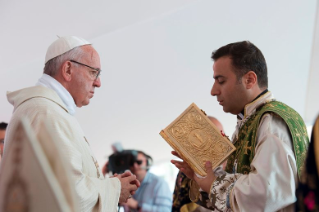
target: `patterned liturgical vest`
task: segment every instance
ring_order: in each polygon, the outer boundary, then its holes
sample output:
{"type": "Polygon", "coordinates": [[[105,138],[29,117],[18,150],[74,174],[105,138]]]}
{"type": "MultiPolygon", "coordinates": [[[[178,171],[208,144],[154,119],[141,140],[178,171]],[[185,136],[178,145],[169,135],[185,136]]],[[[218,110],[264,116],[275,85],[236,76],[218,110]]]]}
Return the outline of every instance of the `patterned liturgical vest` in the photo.
{"type": "Polygon", "coordinates": [[[295,155],[299,177],[302,172],[304,161],[306,157],[306,153],[308,148],[309,140],[307,132],[306,127],[303,120],[297,112],[288,106],[283,103],[276,101],[272,101],[265,104],[258,108],[255,113],[251,115],[249,119],[240,129],[238,135],[238,139],[234,143],[236,150],[228,159],[226,168],[226,172],[231,173],[238,173],[247,174],[252,171],[250,165],[255,155],[256,139],[257,135],[257,131],[260,121],[262,117],[265,113],[274,113],[280,116],[286,123],[290,131],[293,142],[294,153],[295,155]]]}

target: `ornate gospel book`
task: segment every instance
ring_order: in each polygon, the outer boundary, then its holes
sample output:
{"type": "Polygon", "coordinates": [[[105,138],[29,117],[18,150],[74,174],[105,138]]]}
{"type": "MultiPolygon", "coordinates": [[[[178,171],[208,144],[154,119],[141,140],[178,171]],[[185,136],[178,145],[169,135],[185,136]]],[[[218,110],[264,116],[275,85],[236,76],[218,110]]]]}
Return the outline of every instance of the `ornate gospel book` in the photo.
{"type": "Polygon", "coordinates": [[[184,112],[163,130],[159,133],[166,141],[196,173],[202,176],[207,176],[205,165],[205,161],[211,161],[213,169],[220,165],[236,148],[234,146],[217,128],[208,118],[204,112],[198,108],[196,104],[192,103],[184,112]]]}

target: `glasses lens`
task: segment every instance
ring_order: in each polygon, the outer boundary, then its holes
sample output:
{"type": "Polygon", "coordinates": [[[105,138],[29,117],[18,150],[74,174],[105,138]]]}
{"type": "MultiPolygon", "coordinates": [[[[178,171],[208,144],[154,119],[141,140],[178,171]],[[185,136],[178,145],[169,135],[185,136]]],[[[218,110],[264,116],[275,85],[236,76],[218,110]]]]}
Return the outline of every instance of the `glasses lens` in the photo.
{"type": "Polygon", "coordinates": [[[70,60],[71,62],[87,67],[94,70],[94,71],[91,72],[92,78],[94,78],[94,80],[98,80],[97,79],[101,74],[101,70],[96,68],[94,68],[88,65],[72,60],[70,60]]]}
{"type": "Polygon", "coordinates": [[[101,74],[101,71],[97,71],[95,79],[96,81],[101,74]]]}
{"type": "Polygon", "coordinates": [[[143,164],[142,163],[142,160],[136,160],[135,162],[139,165],[143,164]]]}
{"type": "Polygon", "coordinates": [[[98,77],[98,72],[96,71],[92,71],[88,70],[91,72],[89,72],[92,79],[96,80],[98,78],[97,75],[98,77]]]}

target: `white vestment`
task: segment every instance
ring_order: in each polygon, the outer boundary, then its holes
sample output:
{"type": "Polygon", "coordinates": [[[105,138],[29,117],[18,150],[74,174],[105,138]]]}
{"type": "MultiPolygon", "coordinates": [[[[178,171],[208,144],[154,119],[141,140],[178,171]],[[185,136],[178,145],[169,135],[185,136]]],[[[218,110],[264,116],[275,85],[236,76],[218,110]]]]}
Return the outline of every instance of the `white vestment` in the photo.
{"type": "Polygon", "coordinates": [[[39,134],[40,124],[45,120],[50,125],[52,130],[51,134],[55,136],[54,139],[57,143],[65,157],[71,163],[71,171],[74,182],[77,198],[78,196],[79,207],[81,211],[116,211],[119,199],[121,187],[120,181],[116,178],[104,178],[102,174],[88,142],[80,126],[75,118],[69,113],[67,108],[61,99],[55,91],[49,88],[41,86],[35,86],[12,92],[7,94],[8,100],[14,107],[13,115],[8,127],[5,140],[5,145],[4,158],[6,150],[10,148],[10,141],[13,137],[15,126],[19,121],[20,117],[25,116],[30,120],[32,129],[34,130],[35,134],[39,134]]]}
{"type": "MultiPolygon", "coordinates": [[[[205,205],[210,207],[212,200],[219,211],[267,212],[271,212],[278,211],[283,212],[294,211],[294,202],[296,201],[295,192],[298,180],[296,161],[293,148],[291,135],[287,125],[281,117],[273,113],[266,113],[261,120],[257,132],[257,137],[255,155],[250,165],[252,170],[249,174],[245,175],[237,173],[227,173],[221,170],[220,167],[215,170],[215,175],[221,176],[226,174],[222,180],[216,180],[213,182],[209,196],[210,200],[205,205]],[[211,199],[213,195],[219,197],[214,200],[211,199]]],[[[244,107],[244,116],[242,120],[238,119],[236,130],[231,140],[236,141],[240,127],[248,120],[251,115],[255,113],[257,107],[273,99],[271,92],[268,92],[244,107]]]]}

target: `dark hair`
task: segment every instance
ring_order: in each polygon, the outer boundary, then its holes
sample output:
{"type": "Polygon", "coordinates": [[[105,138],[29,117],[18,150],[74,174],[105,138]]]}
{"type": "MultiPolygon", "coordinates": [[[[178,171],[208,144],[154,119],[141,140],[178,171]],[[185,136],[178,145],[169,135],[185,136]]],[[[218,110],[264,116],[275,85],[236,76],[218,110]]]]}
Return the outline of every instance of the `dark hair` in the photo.
{"type": "Polygon", "coordinates": [[[153,162],[153,161],[152,157],[143,152],[143,151],[138,150],[136,151],[140,154],[143,154],[145,156],[146,160],[147,171],[148,171],[153,162]]]}
{"type": "Polygon", "coordinates": [[[4,122],[1,122],[0,125],[0,130],[6,130],[8,124],[4,122]]]}
{"type": "Polygon", "coordinates": [[[267,66],[266,61],[261,51],[252,43],[248,41],[243,41],[241,42],[231,43],[220,48],[213,52],[211,58],[215,61],[224,56],[229,56],[232,60],[232,64],[235,69],[234,71],[239,81],[244,75],[250,71],[254,71],[257,76],[258,84],[260,88],[268,88],[268,83],[267,66]]]}

